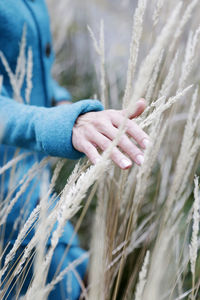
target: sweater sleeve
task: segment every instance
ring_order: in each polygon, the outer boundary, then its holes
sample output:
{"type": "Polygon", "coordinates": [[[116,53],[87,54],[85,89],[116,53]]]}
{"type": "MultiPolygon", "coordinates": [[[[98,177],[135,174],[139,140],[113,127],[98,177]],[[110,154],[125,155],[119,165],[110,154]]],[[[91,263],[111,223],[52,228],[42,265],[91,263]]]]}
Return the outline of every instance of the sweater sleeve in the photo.
{"type": "Polygon", "coordinates": [[[48,155],[73,159],[77,159],[83,156],[83,154],[75,149],[72,144],[72,130],[77,117],[81,114],[91,111],[98,111],[103,110],[102,104],[96,100],[82,100],[70,105],[64,105],[50,108],[26,105],[17,102],[5,96],[0,95],[0,133],[1,143],[3,144],[25,148],[36,151],[42,152],[48,155]]]}
{"type": "Polygon", "coordinates": [[[64,100],[71,101],[72,99],[71,95],[66,88],[62,87],[52,78],[51,82],[53,91],[53,99],[55,102],[59,102],[64,100]]]}

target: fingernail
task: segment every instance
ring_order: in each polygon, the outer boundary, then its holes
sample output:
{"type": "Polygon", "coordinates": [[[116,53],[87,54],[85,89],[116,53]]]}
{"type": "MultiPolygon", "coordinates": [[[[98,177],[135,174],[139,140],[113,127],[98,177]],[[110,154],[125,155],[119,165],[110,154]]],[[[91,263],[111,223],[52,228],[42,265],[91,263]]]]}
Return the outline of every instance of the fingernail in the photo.
{"type": "Polygon", "coordinates": [[[120,167],[124,169],[125,169],[131,166],[132,164],[132,162],[130,160],[126,159],[122,159],[120,162],[120,167]]]}
{"type": "Polygon", "coordinates": [[[136,161],[138,165],[142,165],[144,161],[144,156],[140,154],[140,155],[137,156],[136,161]]]}
{"type": "Polygon", "coordinates": [[[150,142],[146,137],[144,140],[143,138],[142,145],[146,148],[149,146],[150,142]]]}

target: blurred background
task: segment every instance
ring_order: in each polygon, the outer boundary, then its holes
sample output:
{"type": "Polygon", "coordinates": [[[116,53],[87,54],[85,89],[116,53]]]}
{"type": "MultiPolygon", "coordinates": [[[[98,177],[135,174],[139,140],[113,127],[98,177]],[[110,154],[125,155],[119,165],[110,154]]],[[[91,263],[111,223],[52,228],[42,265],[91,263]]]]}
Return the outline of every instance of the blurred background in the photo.
{"type": "MultiPolygon", "coordinates": [[[[125,84],[132,26],[132,20],[133,14],[137,1],[121,0],[111,0],[107,1],[103,0],[97,0],[93,1],[89,0],[81,1],[76,0],[72,2],[68,0],[62,1],[58,1],[48,0],[53,35],[54,37],[54,47],[56,55],[56,62],[54,68],[54,75],[59,82],[67,87],[72,94],[74,99],[82,99],[94,96],[94,94],[99,94],[99,86],[98,82],[99,74],[99,64],[87,26],[88,24],[94,32],[97,39],[99,39],[100,20],[104,20],[105,34],[106,64],[108,80],[111,85],[115,87],[112,91],[113,95],[112,100],[120,94],[120,87],[125,84]]],[[[115,101],[114,105],[118,106],[118,101],[115,101]]]]}

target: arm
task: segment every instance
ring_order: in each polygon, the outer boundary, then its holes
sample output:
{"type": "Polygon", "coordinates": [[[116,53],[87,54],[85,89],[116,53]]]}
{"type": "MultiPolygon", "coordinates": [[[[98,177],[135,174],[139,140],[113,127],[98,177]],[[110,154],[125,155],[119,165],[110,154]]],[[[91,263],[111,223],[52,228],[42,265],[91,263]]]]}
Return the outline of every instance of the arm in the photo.
{"type": "Polygon", "coordinates": [[[72,130],[78,116],[87,112],[94,111],[103,110],[103,107],[99,101],[91,100],[83,100],[73,104],[50,108],[31,106],[18,103],[11,99],[4,96],[0,96],[0,126],[3,130],[1,137],[1,143],[13,146],[21,147],[36,151],[39,151],[49,155],[75,159],[79,158],[84,154],[79,151],[75,150],[72,144],[72,130]]]}

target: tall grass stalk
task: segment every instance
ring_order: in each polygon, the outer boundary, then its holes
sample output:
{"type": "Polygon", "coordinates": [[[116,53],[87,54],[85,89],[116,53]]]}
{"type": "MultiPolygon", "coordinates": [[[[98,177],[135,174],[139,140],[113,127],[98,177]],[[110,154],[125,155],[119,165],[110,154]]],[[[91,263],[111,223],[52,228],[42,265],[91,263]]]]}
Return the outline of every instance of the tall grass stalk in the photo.
{"type": "Polygon", "coordinates": [[[135,11],[133,22],[132,37],[130,45],[130,56],[128,66],[127,79],[124,97],[123,102],[124,107],[128,107],[127,106],[130,100],[132,93],[132,87],[133,83],[134,75],[136,71],[136,66],[138,59],[139,50],[143,27],[144,16],[147,4],[147,0],[142,0],[138,1],[138,6],[135,11]]]}
{"type": "Polygon", "coordinates": [[[196,177],[194,181],[195,185],[194,195],[195,199],[193,209],[193,229],[191,243],[189,248],[190,252],[190,258],[192,277],[192,300],[196,298],[194,297],[195,283],[195,270],[197,257],[198,247],[198,235],[199,231],[200,215],[200,206],[199,187],[199,179],[196,177]]]}

